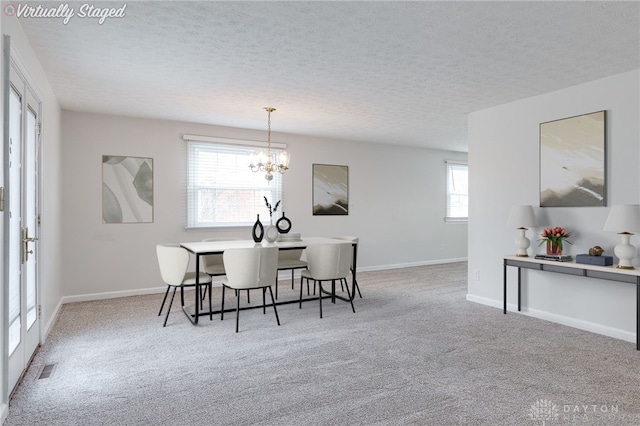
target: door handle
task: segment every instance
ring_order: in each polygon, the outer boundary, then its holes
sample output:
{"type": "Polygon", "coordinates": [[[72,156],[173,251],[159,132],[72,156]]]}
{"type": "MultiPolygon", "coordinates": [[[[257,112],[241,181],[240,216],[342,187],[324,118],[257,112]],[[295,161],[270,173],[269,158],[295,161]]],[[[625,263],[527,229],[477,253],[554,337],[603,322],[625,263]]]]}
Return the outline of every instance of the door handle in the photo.
{"type": "Polygon", "coordinates": [[[21,260],[23,264],[27,262],[29,254],[33,254],[33,250],[28,250],[28,243],[37,241],[39,239],[36,237],[28,237],[28,228],[24,226],[21,230],[22,243],[21,246],[21,260]]]}

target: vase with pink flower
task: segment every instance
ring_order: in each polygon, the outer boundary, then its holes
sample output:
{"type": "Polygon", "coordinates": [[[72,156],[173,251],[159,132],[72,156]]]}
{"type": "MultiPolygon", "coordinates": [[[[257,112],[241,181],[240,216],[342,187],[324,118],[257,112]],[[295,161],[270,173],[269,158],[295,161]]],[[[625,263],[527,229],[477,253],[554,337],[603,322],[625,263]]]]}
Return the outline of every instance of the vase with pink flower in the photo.
{"type": "Polygon", "coordinates": [[[550,256],[562,256],[563,248],[563,243],[567,243],[572,244],[568,239],[571,235],[571,233],[566,231],[566,229],[561,227],[549,227],[551,228],[546,228],[542,231],[539,246],[546,243],[546,254],[550,256]]]}

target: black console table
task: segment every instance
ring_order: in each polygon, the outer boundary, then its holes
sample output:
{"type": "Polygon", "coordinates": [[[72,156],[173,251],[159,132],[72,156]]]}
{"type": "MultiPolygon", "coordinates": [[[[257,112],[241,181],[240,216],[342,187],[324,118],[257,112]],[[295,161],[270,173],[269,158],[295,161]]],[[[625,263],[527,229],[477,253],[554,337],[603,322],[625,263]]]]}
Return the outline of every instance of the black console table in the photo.
{"type": "Polygon", "coordinates": [[[619,269],[614,266],[600,266],[584,264],[580,264],[573,262],[561,262],[538,259],[526,257],[510,256],[504,256],[503,261],[503,313],[507,315],[507,266],[517,267],[518,287],[518,311],[521,311],[521,268],[566,274],[570,275],[587,277],[634,284],[636,285],[636,349],[640,351],[640,337],[638,331],[640,328],[640,270],[634,269],[619,269]]]}

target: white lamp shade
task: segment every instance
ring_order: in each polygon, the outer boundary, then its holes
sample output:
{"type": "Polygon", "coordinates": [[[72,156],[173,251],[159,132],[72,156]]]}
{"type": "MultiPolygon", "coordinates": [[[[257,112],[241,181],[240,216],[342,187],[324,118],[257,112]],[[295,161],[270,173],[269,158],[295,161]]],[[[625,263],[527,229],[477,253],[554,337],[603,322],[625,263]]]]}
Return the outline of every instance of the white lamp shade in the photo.
{"type": "Polygon", "coordinates": [[[626,232],[640,231],[640,205],[613,205],[611,208],[604,227],[604,231],[619,232],[617,233],[626,232]]]}
{"type": "Polygon", "coordinates": [[[518,228],[524,228],[533,227],[537,226],[537,221],[535,215],[533,211],[533,207],[529,205],[523,205],[519,206],[512,206],[510,214],[507,222],[508,226],[518,228]]]}

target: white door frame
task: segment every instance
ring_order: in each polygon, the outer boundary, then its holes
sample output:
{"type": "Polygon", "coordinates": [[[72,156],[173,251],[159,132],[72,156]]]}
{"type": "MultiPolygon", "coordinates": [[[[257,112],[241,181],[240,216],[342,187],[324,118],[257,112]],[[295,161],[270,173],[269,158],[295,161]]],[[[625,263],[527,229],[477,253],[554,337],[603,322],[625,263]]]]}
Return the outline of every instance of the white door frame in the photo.
{"type": "MultiPolygon", "coordinates": [[[[5,209],[3,225],[3,280],[2,353],[2,402],[7,403],[11,392],[17,384],[42,340],[42,328],[40,314],[41,299],[40,292],[41,262],[37,261],[41,253],[39,241],[30,242],[27,249],[33,250],[32,261],[36,263],[28,270],[20,261],[20,314],[21,318],[20,347],[10,358],[9,353],[9,287],[11,271],[15,264],[10,265],[12,247],[15,248],[15,241],[9,241],[11,224],[8,212],[8,202],[11,189],[16,190],[15,184],[10,180],[11,171],[8,164],[11,159],[9,152],[10,124],[9,96],[12,84],[21,97],[21,141],[13,141],[14,148],[19,148],[20,161],[24,169],[27,163],[22,153],[26,148],[27,128],[26,123],[30,109],[37,120],[31,122],[33,131],[33,152],[27,152],[34,161],[34,175],[31,182],[34,186],[33,223],[25,224],[26,213],[22,211],[25,207],[23,187],[29,182],[25,177],[24,170],[20,170],[19,206],[21,219],[20,227],[30,226],[29,237],[40,237],[39,227],[42,198],[42,153],[40,129],[42,106],[41,98],[34,89],[25,73],[26,69],[10,48],[10,37],[5,35],[3,64],[4,114],[3,153],[5,197],[5,209]],[[32,327],[28,328],[25,279],[29,273],[35,281],[35,313],[35,318],[32,327]]],[[[17,207],[11,206],[14,212],[17,207]]]]}

